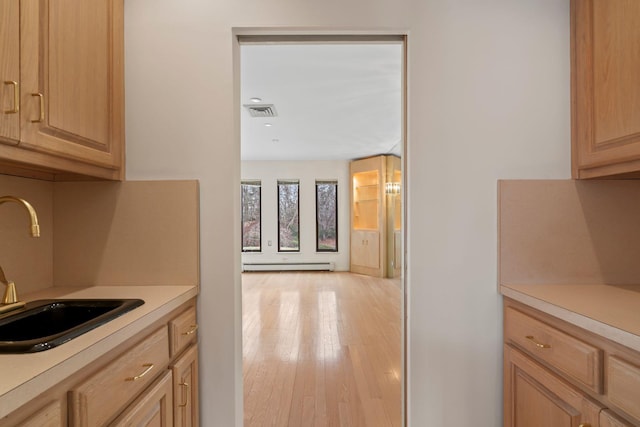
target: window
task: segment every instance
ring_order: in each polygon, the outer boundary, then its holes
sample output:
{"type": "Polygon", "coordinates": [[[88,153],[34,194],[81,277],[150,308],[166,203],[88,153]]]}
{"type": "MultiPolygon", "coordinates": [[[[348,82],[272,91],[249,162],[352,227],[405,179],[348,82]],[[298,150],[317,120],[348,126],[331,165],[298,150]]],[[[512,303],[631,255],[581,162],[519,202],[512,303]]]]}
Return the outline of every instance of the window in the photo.
{"type": "Polygon", "coordinates": [[[337,181],[316,181],[316,250],[319,252],[336,252],[338,251],[337,200],[337,181]]]}
{"type": "Polygon", "coordinates": [[[299,231],[299,181],[295,180],[278,180],[278,252],[296,252],[300,251],[299,231]]]}
{"type": "Polygon", "coordinates": [[[261,252],[261,181],[243,181],[241,184],[242,238],[242,252],[261,252]]]}

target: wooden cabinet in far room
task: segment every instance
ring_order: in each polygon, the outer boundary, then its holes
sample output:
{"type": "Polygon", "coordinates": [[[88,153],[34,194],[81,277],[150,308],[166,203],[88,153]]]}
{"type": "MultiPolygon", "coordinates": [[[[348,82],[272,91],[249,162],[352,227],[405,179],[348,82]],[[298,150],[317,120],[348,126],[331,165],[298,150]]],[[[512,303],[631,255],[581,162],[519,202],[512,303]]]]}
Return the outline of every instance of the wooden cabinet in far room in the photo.
{"type": "Polygon", "coordinates": [[[380,234],[378,231],[360,230],[353,230],[351,236],[351,262],[352,266],[362,267],[375,270],[379,270],[380,266],[380,234]]]}
{"type": "Polygon", "coordinates": [[[0,132],[0,173],[54,180],[72,179],[82,176],[110,179],[124,179],[124,57],[123,0],[71,0],[62,2],[49,0],[5,0],[0,6],[0,132]]]}
{"type": "Polygon", "coordinates": [[[400,158],[395,156],[383,155],[352,161],[350,165],[351,187],[351,230],[350,271],[377,277],[394,277],[401,272],[401,238],[402,232],[400,184],[401,180],[400,158]]]}
{"type": "Polygon", "coordinates": [[[640,24],[640,3],[636,0],[597,1],[592,0],[571,0],[571,11],[572,123],[572,172],[574,179],[613,176],[632,178],[640,178],[640,77],[640,24]]]}

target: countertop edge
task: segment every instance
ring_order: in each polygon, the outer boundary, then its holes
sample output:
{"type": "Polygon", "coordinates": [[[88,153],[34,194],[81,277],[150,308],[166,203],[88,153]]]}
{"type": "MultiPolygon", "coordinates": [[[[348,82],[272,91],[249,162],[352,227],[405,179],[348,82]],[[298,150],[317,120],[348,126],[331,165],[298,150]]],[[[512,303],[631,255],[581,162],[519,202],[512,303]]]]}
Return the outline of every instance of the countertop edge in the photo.
{"type": "Polygon", "coordinates": [[[184,303],[199,295],[197,286],[192,287],[185,287],[185,291],[165,302],[150,312],[145,314],[123,327],[89,345],[57,364],[10,390],[0,396],[0,419],[4,417],[47,390],[56,385],[77,371],[85,367],[117,346],[123,343],[184,303]]]}
{"type": "Polygon", "coordinates": [[[540,299],[504,285],[500,285],[500,292],[504,296],[527,305],[533,308],[579,327],[601,336],[606,339],[640,352],[640,337],[631,333],[566,308],[540,299]]]}

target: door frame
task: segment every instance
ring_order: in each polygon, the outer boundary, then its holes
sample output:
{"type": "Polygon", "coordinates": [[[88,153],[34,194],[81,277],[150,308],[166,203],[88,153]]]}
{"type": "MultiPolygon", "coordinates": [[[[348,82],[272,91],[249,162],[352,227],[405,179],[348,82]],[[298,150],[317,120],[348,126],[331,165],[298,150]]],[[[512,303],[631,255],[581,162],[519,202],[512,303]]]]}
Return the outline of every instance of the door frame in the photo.
{"type": "MultiPolygon", "coordinates": [[[[409,294],[408,259],[408,238],[409,234],[408,209],[408,154],[409,150],[408,127],[408,89],[409,85],[408,66],[408,47],[409,35],[407,30],[385,29],[373,29],[343,30],[308,28],[233,27],[232,32],[233,47],[234,139],[239,152],[241,145],[241,77],[240,50],[241,44],[253,43],[257,44],[278,43],[299,43],[303,44],[353,42],[401,42],[402,48],[401,131],[402,150],[401,161],[402,169],[401,173],[402,247],[401,290],[402,294],[400,316],[401,314],[401,386],[402,426],[408,425],[408,393],[409,389],[408,372],[408,315],[407,311],[409,294]]],[[[242,318],[235,332],[237,342],[242,343],[242,318]]],[[[242,366],[242,349],[236,356],[236,362],[242,366]]],[[[240,391],[239,396],[244,402],[244,393],[240,391]]],[[[242,375],[239,386],[242,391],[242,375]]],[[[240,188],[239,180],[234,186],[240,188]]],[[[239,227],[235,227],[237,234],[239,234],[239,227]]],[[[236,242],[241,238],[237,235],[236,242]]]]}

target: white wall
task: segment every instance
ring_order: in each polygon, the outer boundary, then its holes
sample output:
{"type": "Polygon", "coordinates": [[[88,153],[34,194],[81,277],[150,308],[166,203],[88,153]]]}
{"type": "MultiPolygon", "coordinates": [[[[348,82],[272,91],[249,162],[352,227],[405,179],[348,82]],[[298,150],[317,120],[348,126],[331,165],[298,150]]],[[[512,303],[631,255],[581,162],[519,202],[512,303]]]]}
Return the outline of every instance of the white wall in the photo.
{"type": "Polygon", "coordinates": [[[201,356],[202,426],[242,425],[241,400],[239,197],[240,165],[238,125],[239,104],[233,93],[240,93],[234,74],[233,27],[295,27],[408,30],[409,36],[408,223],[409,425],[442,427],[466,425],[493,426],[501,425],[501,307],[496,285],[496,179],[501,178],[567,178],[570,174],[569,57],[569,0],[362,0],[309,2],[297,0],[249,1],[228,0],[179,2],[166,0],[126,0],[127,173],[130,179],[198,178],[201,183],[201,324],[201,356]]]}
{"type": "Polygon", "coordinates": [[[262,253],[242,253],[242,262],[252,263],[269,262],[334,262],[336,271],[349,271],[349,161],[246,161],[241,163],[241,179],[246,180],[261,180],[262,216],[262,253]],[[300,198],[300,252],[278,253],[277,184],[278,179],[298,179],[300,184],[299,194],[300,198]],[[338,184],[338,253],[316,252],[316,235],[315,180],[336,180],[338,184]],[[272,245],[267,245],[270,240],[272,245]]]}

